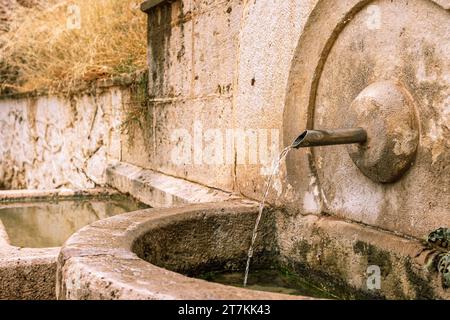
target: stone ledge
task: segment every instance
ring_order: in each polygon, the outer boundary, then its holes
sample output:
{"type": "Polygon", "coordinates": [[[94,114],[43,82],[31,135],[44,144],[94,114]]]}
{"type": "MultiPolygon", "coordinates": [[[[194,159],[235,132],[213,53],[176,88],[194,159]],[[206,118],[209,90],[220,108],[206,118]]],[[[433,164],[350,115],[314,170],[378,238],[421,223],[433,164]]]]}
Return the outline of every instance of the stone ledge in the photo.
{"type": "Polygon", "coordinates": [[[35,98],[43,96],[61,96],[80,95],[93,92],[98,93],[114,87],[125,88],[130,86],[135,83],[139,82],[142,77],[147,77],[147,71],[138,71],[131,74],[127,74],[89,81],[79,81],[75,84],[74,88],[70,90],[64,89],[59,91],[57,90],[43,89],[21,92],[16,92],[5,94],[0,94],[0,100],[15,99],[24,99],[35,98]]]}
{"type": "Polygon", "coordinates": [[[145,0],[141,5],[141,11],[147,13],[154,7],[164,2],[173,2],[173,0],[145,0]]]}
{"type": "Polygon", "coordinates": [[[107,184],[123,193],[127,193],[144,203],[155,208],[160,207],[170,207],[186,205],[187,204],[200,203],[223,202],[223,201],[240,199],[239,196],[214,189],[181,179],[177,178],[122,162],[119,162],[108,167],[106,172],[107,178],[107,184]]]}
{"type": "Polygon", "coordinates": [[[106,197],[119,194],[120,193],[116,190],[105,188],[95,188],[93,189],[78,190],[66,189],[40,190],[8,190],[0,191],[0,204],[6,202],[38,201],[41,199],[47,200],[50,199],[69,199],[83,197],[106,197]]]}

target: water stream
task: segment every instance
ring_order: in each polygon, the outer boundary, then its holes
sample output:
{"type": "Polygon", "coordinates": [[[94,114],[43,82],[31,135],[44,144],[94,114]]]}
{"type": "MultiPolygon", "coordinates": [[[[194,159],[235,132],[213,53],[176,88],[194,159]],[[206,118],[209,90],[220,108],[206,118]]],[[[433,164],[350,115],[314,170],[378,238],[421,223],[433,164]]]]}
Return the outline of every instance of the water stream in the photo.
{"type": "Polygon", "coordinates": [[[266,199],[268,195],[271,186],[273,182],[273,178],[278,172],[280,165],[282,162],[293,148],[293,145],[292,145],[285,148],[279,155],[277,160],[274,164],[273,169],[269,177],[265,186],[265,189],[262,200],[259,206],[259,212],[256,221],[252,236],[251,243],[250,247],[249,247],[247,260],[243,285],[246,286],[248,281],[248,277],[250,268],[251,259],[253,256],[253,252],[258,233],[258,229],[265,205],[266,199]]]}

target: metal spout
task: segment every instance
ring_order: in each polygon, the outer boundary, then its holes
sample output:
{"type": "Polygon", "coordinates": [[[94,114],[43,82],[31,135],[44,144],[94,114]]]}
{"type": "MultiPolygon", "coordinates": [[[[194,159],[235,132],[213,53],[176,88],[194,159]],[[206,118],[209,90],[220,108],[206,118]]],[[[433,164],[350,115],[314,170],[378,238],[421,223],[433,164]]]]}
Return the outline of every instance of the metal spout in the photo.
{"type": "Polygon", "coordinates": [[[350,128],[348,129],[320,130],[307,130],[302,133],[296,138],[292,144],[292,148],[298,149],[304,147],[324,146],[329,145],[336,145],[347,144],[362,143],[366,142],[367,138],[367,134],[365,130],[361,128],[350,128]]]}

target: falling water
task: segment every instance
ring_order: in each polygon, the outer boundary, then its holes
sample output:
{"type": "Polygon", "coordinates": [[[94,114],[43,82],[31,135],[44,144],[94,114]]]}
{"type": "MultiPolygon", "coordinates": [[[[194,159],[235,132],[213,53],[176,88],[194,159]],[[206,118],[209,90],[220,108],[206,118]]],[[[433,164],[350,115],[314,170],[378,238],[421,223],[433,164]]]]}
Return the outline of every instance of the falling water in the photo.
{"type": "Polygon", "coordinates": [[[277,174],[279,167],[282,162],[293,148],[292,145],[285,148],[279,155],[278,159],[275,163],[273,169],[265,186],[264,194],[259,206],[259,211],[254,228],[250,247],[248,251],[248,256],[246,266],[244,281],[244,286],[248,285],[247,284],[248,276],[249,272],[251,259],[253,255],[254,246],[258,233],[259,224],[262,216],[265,205],[265,202],[269,192],[272,182],[274,175],[277,174]]]}

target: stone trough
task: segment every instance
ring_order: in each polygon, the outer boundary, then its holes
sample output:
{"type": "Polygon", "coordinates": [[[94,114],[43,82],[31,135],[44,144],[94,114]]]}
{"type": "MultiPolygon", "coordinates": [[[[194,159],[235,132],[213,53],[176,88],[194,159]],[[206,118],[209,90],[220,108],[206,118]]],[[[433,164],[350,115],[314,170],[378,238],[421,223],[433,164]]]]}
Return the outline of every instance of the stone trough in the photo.
{"type": "MultiPolygon", "coordinates": [[[[280,294],[261,292],[231,287],[191,278],[181,274],[195,274],[204,270],[220,270],[241,267],[245,260],[252,227],[256,215],[255,204],[251,202],[231,202],[188,206],[183,208],[146,210],[122,215],[114,218],[100,221],[82,230],[71,238],[61,251],[58,261],[58,277],[57,294],[59,299],[150,299],[155,300],[182,299],[288,299],[293,297],[280,294]]],[[[256,256],[259,263],[270,263],[274,231],[266,227],[264,240],[259,244],[256,256]]]]}

